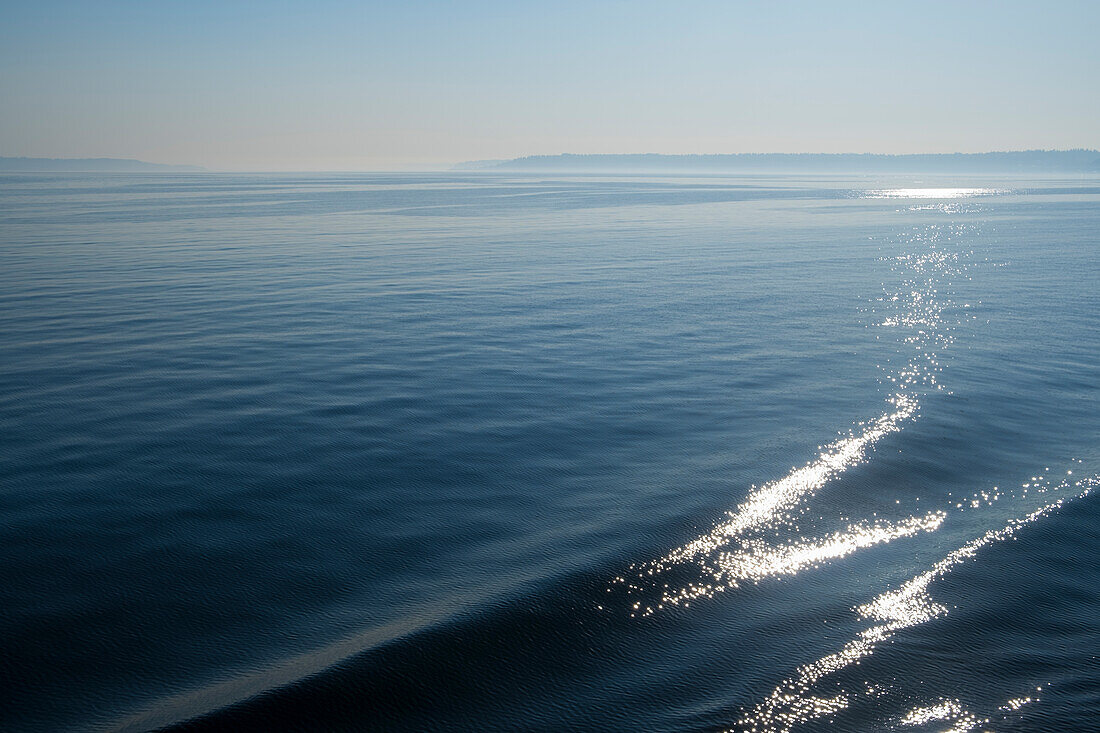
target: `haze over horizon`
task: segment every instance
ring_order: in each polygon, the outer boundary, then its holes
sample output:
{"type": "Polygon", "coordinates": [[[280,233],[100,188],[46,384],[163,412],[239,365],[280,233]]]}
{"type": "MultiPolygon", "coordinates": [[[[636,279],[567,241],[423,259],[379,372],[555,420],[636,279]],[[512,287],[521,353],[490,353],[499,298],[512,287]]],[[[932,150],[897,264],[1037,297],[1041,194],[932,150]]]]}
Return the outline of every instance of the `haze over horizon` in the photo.
{"type": "Polygon", "coordinates": [[[227,170],[408,170],[445,168],[462,161],[567,153],[939,153],[1100,147],[1100,95],[1094,93],[1100,58],[1095,42],[1100,7],[1077,1],[1038,6],[1020,2],[871,7],[847,1],[826,9],[796,2],[769,8],[706,2],[680,7],[613,2],[594,8],[572,1],[549,7],[488,2],[458,7],[429,1],[396,6],[334,2],[278,6],[238,2],[170,6],[125,2],[45,2],[8,7],[0,38],[0,95],[0,155],[75,158],[116,157],[227,170]]]}

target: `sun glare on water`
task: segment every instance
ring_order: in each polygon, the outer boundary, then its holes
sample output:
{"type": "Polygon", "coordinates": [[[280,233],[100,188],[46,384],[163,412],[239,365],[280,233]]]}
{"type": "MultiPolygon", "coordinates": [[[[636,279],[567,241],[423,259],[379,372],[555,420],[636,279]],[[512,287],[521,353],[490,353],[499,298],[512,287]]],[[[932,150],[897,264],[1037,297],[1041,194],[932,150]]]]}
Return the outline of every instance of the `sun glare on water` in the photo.
{"type": "Polygon", "coordinates": [[[862,198],[903,199],[945,199],[968,198],[982,196],[990,196],[1008,193],[1008,190],[989,188],[904,188],[902,189],[891,189],[871,190],[863,192],[862,198]]]}
{"type": "MultiPolygon", "coordinates": [[[[899,512],[896,516],[879,516],[877,512],[854,521],[844,517],[835,531],[817,533],[800,523],[821,489],[853,467],[870,460],[876,445],[918,418],[923,398],[939,389],[940,355],[954,343],[960,305],[951,298],[953,280],[967,277],[970,251],[958,248],[953,236],[967,231],[955,225],[930,226],[903,236],[901,253],[886,258],[896,278],[870,310],[877,327],[896,330],[898,354],[906,357],[883,375],[886,409],[878,416],[855,424],[849,433],[822,447],[815,458],[777,479],[752,487],[739,505],[707,532],[655,559],[635,565],[608,585],[608,601],[618,603],[615,591],[620,591],[630,618],[642,618],[709,599],[742,586],[805,573],[876,546],[920,535],[937,533],[958,512],[984,509],[1003,497],[1016,511],[990,514],[985,532],[968,538],[930,566],[903,581],[880,589],[876,595],[851,609],[863,628],[828,654],[801,664],[766,697],[744,710],[732,729],[760,733],[789,733],[814,720],[833,719],[862,697],[905,696],[889,684],[852,688],[841,687],[838,673],[857,665],[904,630],[942,618],[952,610],[932,597],[936,582],[992,544],[1013,538],[1020,529],[1056,511],[1064,502],[1079,499],[1100,488],[1100,477],[1051,476],[1049,467],[1016,490],[979,490],[968,500],[954,500],[920,513],[899,512]]],[[[995,720],[1006,720],[1033,698],[1015,697],[996,710],[973,712],[951,697],[925,698],[919,694],[907,698],[909,712],[892,723],[904,727],[944,724],[950,733],[970,733],[995,720]]],[[[867,197],[946,199],[999,194],[994,189],[925,189],[867,191],[867,197]]]]}

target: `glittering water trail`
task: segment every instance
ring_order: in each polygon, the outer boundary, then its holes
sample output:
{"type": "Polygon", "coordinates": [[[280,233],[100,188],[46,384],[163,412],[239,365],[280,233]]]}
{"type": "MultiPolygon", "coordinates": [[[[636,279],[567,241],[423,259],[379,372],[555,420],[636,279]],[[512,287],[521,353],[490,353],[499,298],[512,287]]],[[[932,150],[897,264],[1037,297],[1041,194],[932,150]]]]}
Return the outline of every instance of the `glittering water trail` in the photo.
{"type": "MultiPolygon", "coordinates": [[[[806,722],[834,715],[849,706],[855,694],[882,694],[877,690],[847,693],[825,697],[814,693],[816,685],[824,678],[854,664],[873,653],[879,645],[904,629],[931,621],[947,614],[949,610],[929,595],[929,586],[990,544],[1011,538],[1023,527],[1053,512],[1067,501],[1083,498],[1100,486],[1100,474],[1076,481],[1064,480],[1057,484],[1049,482],[1033,493],[1059,495],[1054,499],[996,529],[992,529],[948,554],[926,571],[917,575],[897,588],[881,594],[869,602],[854,609],[860,617],[875,622],[837,651],[800,667],[794,676],[786,680],[738,722],[737,730],[785,733],[806,722]]],[[[963,710],[956,702],[942,701],[934,705],[914,709],[902,722],[914,725],[937,719],[953,721],[952,730],[967,731],[986,721],[963,710]]],[[[1030,698],[1015,698],[1002,707],[1002,711],[1012,711],[1031,701],[1030,698]]],[[[1029,483],[1019,495],[1023,498],[1034,485],[1029,483]]]]}
{"type": "Polygon", "coordinates": [[[911,517],[896,523],[882,521],[871,524],[864,522],[850,526],[846,531],[836,533],[824,538],[812,539],[774,548],[759,540],[748,541],[745,549],[720,554],[717,561],[727,585],[735,586],[739,580],[756,580],[771,576],[794,574],[806,567],[816,566],[825,560],[843,557],[859,549],[916,534],[921,531],[931,532],[939,527],[947,515],[944,511],[930,513],[922,517],[911,517]]]}
{"type": "Polygon", "coordinates": [[[966,271],[960,254],[943,246],[955,231],[932,226],[903,242],[909,252],[887,260],[898,277],[897,284],[884,292],[871,312],[877,327],[902,329],[898,349],[907,355],[902,365],[884,376],[894,389],[887,400],[889,410],[876,418],[859,423],[848,435],[821,448],[816,459],[778,479],[755,488],[738,508],[708,532],[657,559],[635,567],[611,583],[642,599],[629,603],[631,616],[650,615],[670,605],[678,605],[736,587],[742,581],[796,573],[801,569],[893,539],[935,529],[943,519],[942,513],[904,519],[896,523],[856,524],[839,533],[819,539],[802,539],[793,521],[799,509],[824,485],[851,467],[865,461],[871,448],[886,436],[901,430],[904,423],[918,415],[922,391],[938,388],[939,353],[951,345],[953,324],[945,314],[953,304],[943,291],[947,278],[966,271]],[[785,545],[773,544],[780,528],[790,530],[797,538],[785,545]],[[671,573],[686,570],[698,579],[687,582],[667,582],[671,573]],[[760,536],[771,529],[771,539],[760,536]]]}
{"type": "MultiPolygon", "coordinates": [[[[907,727],[926,726],[938,722],[947,722],[950,727],[943,729],[942,733],[970,733],[994,722],[991,717],[981,717],[965,708],[958,699],[940,698],[931,704],[914,707],[900,720],[900,724],[907,727]]],[[[1004,720],[1026,705],[1034,702],[1039,698],[1028,696],[1008,700],[996,710],[1004,720]]]]}
{"type": "Polygon", "coordinates": [[[901,719],[902,726],[916,726],[927,725],[933,722],[942,721],[950,723],[951,727],[944,730],[944,733],[965,733],[990,722],[988,718],[981,718],[963,707],[958,700],[942,699],[933,704],[914,708],[901,719]]]}
{"type": "Polygon", "coordinates": [[[777,481],[765,485],[756,491],[732,514],[729,520],[718,525],[711,532],[667,554],[664,562],[683,561],[705,555],[727,544],[730,539],[751,528],[772,523],[783,518],[781,514],[792,509],[811,493],[818,489],[837,474],[863,459],[867,448],[888,434],[899,430],[902,422],[915,414],[918,404],[916,398],[904,393],[898,393],[891,398],[896,410],[880,417],[864,427],[861,433],[831,444],[812,462],[777,481]]]}
{"type": "Polygon", "coordinates": [[[997,195],[1011,192],[1007,189],[977,188],[903,188],[901,189],[883,189],[866,191],[861,193],[861,198],[912,199],[955,199],[997,195]]]}

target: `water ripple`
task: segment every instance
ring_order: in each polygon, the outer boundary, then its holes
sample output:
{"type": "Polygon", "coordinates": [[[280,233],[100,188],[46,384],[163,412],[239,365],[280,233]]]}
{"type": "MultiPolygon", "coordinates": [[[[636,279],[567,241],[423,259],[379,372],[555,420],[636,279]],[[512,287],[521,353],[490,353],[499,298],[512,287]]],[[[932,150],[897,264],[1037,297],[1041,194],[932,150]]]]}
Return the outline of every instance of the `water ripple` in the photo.
{"type": "Polygon", "coordinates": [[[939,527],[945,516],[942,511],[890,521],[853,523],[844,530],[816,539],[802,538],[794,521],[817,491],[849,468],[864,462],[873,446],[918,415],[922,393],[939,387],[939,354],[953,343],[956,321],[949,316],[954,304],[945,292],[949,277],[965,274],[967,256],[946,246],[955,228],[931,227],[906,238],[902,243],[908,252],[886,259],[897,277],[895,286],[885,288],[870,313],[878,327],[898,329],[898,353],[905,356],[900,368],[887,369],[883,380],[890,383],[889,410],[876,418],[858,423],[846,436],[820,448],[817,458],[779,478],[754,489],[729,517],[709,531],[657,559],[634,567],[611,583],[639,599],[629,602],[630,616],[644,616],[736,587],[741,581],[793,574],[831,559],[841,558],[858,550],[939,527]],[[697,579],[682,583],[670,579],[686,571],[697,579]],[[775,541],[781,529],[794,536],[789,542],[775,541]]]}
{"type": "MultiPolygon", "coordinates": [[[[948,609],[930,596],[929,586],[987,546],[1013,537],[1021,528],[1055,511],[1067,501],[1085,497],[1100,484],[1100,474],[1076,481],[1066,479],[1043,487],[1043,493],[1054,493],[1058,497],[997,529],[992,529],[948,554],[925,571],[915,576],[895,589],[887,591],[855,609],[860,617],[875,623],[859,633],[839,650],[798,668],[796,674],[779,685],[738,722],[739,729],[757,732],[785,733],[811,720],[833,715],[851,705],[851,693],[823,699],[813,690],[822,679],[854,664],[873,653],[878,646],[902,630],[940,618],[948,613],[948,609]]],[[[914,710],[909,721],[914,724],[947,717],[961,726],[950,730],[969,730],[981,721],[942,704],[914,710]]],[[[1018,698],[1005,703],[1009,709],[1016,710],[1027,700],[1018,698]]]]}

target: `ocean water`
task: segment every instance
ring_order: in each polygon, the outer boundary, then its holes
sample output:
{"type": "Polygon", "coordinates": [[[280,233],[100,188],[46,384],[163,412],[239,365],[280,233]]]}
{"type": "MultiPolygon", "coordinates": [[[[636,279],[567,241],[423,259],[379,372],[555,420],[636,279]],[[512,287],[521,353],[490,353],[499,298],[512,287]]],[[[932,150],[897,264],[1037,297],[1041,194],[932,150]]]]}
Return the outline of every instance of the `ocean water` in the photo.
{"type": "Polygon", "coordinates": [[[438,175],[83,175],[0,176],[0,727],[7,730],[945,731],[1091,731],[1100,711],[1100,179],[690,177],[684,178],[438,175]]]}

